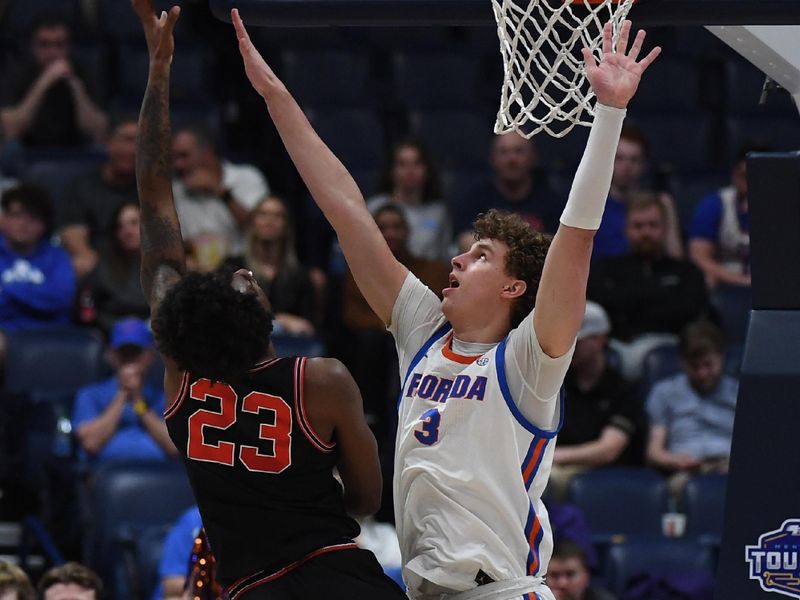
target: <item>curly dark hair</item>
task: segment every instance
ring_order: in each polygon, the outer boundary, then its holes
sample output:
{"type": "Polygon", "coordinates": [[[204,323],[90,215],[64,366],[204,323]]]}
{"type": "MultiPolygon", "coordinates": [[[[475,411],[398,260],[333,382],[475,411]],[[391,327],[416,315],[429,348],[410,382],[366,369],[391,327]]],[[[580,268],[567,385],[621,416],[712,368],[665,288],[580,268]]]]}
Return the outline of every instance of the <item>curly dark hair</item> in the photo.
{"type": "Polygon", "coordinates": [[[517,327],[526,316],[533,310],[546,255],[552,239],[550,235],[534,231],[529,224],[516,214],[490,208],[488,212],[479,215],[473,224],[475,239],[492,239],[503,242],[508,246],[505,262],[505,268],[507,273],[526,282],[527,286],[526,291],[513,304],[510,317],[512,329],[517,327]]]}
{"type": "Polygon", "coordinates": [[[267,354],[272,330],[272,316],[259,302],[255,295],[238,292],[231,285],[232,271],[228,269],[204,274],[190,273],[169,290],[159,307],[152,326],[157,347],[162,354],[173,359],[181,370],[186,370],[197,376],[207,377],[213,380],[229,382],[236,381],[250,368],[267,354]]]}

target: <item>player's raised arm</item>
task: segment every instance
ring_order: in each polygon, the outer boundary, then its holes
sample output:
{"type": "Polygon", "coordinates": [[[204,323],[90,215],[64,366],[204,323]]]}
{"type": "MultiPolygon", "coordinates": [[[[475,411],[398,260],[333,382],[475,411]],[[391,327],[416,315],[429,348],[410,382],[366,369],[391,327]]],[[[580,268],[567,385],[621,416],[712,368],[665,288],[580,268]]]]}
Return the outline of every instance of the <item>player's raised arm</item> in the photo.
{"type": "Polygon", "coordinates": [[[264,98],[273,121],[293,162],[314,199],[336,232],[343,251],[355,280],[364,296],[378,316],[386,323],[390,321],[392,308],[408,272],[406,268],[395,259],[366,207],[363,197],[355,182],[346,169],[315,132],[300,108],[282,83],[275,75],[252,43],[237,10],[233,9],[232,17],[247,76],[256,91],[264,98]]]}
{"type": "Polygon", "coordinates": [[[173,29],[181,10],[176,6],[156,17],[151,0],[132,0],[132,4],[142,23],[149,53],[149,74],[139,118],[136,153],[136,178],[141,211],[140,227],[141,233],[141,279],[144,292],[153,312],[166,292],[185,272],[185,259],[179,223],[173,200],[171,178],[171,136],[169,114],[169,90],[170,72],[174,48],[173,29]]]}
{"type": "Polygon", "coordinates": [[[535,305],[534,325],[538,340],[544,352],[553,357],[561,356],[569,350],[574,340],[584,315],[587,282],[594,235],[600,224],[610,186],[615,152],[628,103],[636,91],[642,74],[661,52],[657,46],[644,59],[637,61],[646,34],[642,30],[638,32],[630,49],[626,54],[631,22],[626,20],[620,32],[616,53],[613,47],[611,23],[606,24],[603,35],[603,56],[599,65],[589,50],[583,49],[587,77],[597,98],[596,115],[583,157],[577,171],[561,221],[546,258],[535,305]]]}

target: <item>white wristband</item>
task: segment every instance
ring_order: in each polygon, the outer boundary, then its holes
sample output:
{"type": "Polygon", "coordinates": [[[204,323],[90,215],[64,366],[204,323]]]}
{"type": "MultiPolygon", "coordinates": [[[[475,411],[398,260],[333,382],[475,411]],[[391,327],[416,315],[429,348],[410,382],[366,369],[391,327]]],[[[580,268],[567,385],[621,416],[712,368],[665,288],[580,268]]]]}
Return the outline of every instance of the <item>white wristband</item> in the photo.
{"type": "Polygon", "coordinates": [[[583,156],[576,172],[566,205],[560,219],[561,223],[567,226],[589,230],[597,230],[601,222],[611,182],[615,155],[624,118],[626,114],[626,109],[613,108],[598,103],[595,107],[596,113],[583,156]]]}

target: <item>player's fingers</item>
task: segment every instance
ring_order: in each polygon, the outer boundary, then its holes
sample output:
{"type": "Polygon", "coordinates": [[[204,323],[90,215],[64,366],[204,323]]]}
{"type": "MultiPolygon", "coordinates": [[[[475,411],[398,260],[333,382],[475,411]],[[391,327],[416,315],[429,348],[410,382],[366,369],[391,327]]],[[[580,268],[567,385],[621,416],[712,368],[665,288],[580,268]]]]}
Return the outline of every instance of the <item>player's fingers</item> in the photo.
{"type": "Polygon", "coordinates": [[[238,10],[234,8],[231,13],[232,19],[236,32],[238,39],[249,44],[250,40],[249,35],[245,27],[238,10]]]}
{"type": "Polygon", "coordinates": [[[154,11],[152,3],[152,0],[133,0],[133,8],[140,18],[145,19],[151,19],[154,15],[154,11]]]}
{"type": "Polygon", "coordinates": [[[639,30],[636,36],[629,52],[628,57],[635,61],[636,61],[643,46],[643,44],[646,34],[645,30],[639,30]]]}
{"type": "Polygon", "coordinates": [[[641,71],[644,72],[661,53],[661,47],[657,46],[658,47],[653,48],[647,56],[637,63],[641,67],[641,71]]]}
{"type": "Polygon", "coordinates": [[[627,50],[630,29],[631,29],[631,20],[625,20],[622,25],[622,26],[616,46],[616,51],[619,53],[625,54],[627,50]]]}
{"type": "Polygon", "coordinates": [[[180,14],[180,6],[176,5],[171,7],[169,11],[166,16],[166,22],[165,24],[167,32],[171,33],[172,32],[180,14]]]}
{"type": "Polygon", "coordinates": [[[604,26],[603,32],[603,36],[602,51],[604,55],[612,53],[612,24],[609,20],[604,26]]]}
{"type": "Polygon", "coordinates": [[[583,57],[586,71],[588,71],[592,68],[596,68],[597,64],[594,56],[591,50],[585,47],[581,50],[583,57]]]}

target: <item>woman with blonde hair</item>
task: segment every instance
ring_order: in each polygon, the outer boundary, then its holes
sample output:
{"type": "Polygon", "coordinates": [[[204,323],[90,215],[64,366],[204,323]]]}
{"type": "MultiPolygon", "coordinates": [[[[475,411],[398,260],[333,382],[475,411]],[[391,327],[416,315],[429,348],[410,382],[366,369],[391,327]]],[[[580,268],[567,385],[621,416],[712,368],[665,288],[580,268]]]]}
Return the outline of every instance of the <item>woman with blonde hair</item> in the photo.
{"type": "Polygon", "coordinates": [[[229,258],[225,264],[234,268],[245,268],[251,271],[262,288],[268,295],[275,318],[276,332],[282,330],[290,334],[313,335],[315,331],[314,322],[316,311],[316,295],[308,270],[300,263],[295,250],[294,233],[287,205],[283,199],[272,195],[262,200],[251,212],[247,226],[245,248],[243,256],[229,258]]]}
{"type": "Polygon", "coordinates": [[[30,580],[25,572],[17,566],[4,561],[0,561],[0,600],[36,600],[35,592],[30,580]]]}

